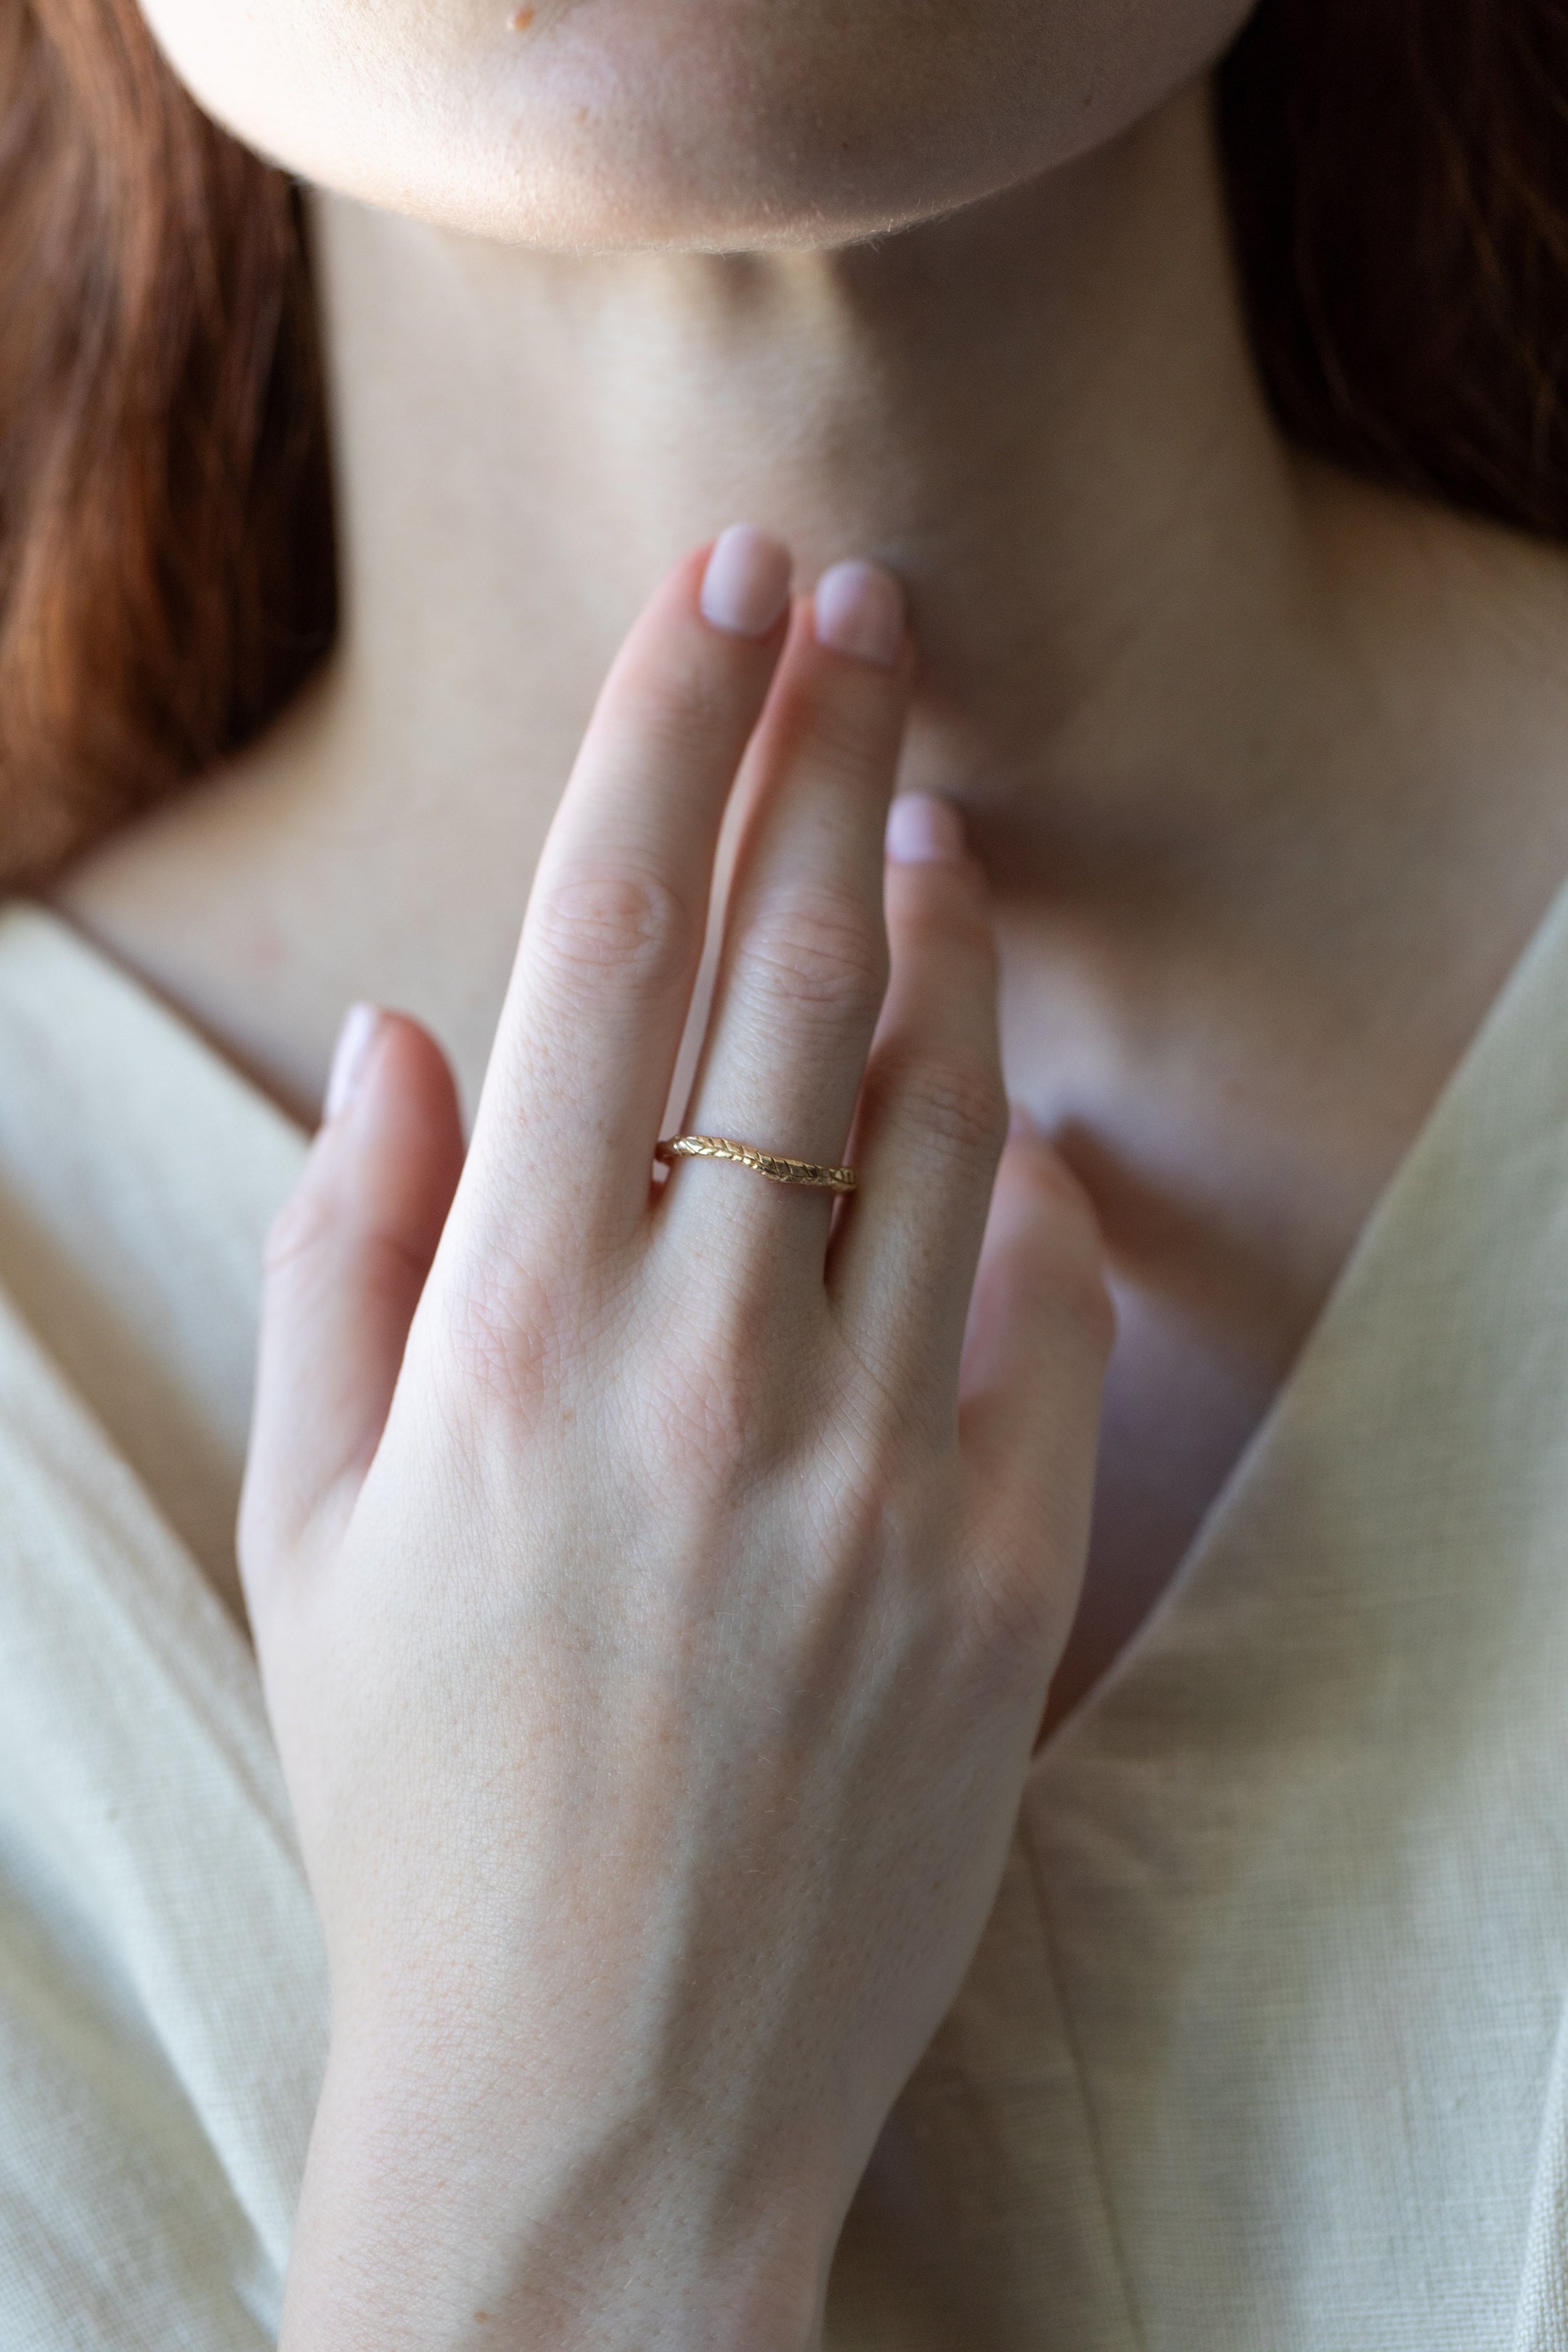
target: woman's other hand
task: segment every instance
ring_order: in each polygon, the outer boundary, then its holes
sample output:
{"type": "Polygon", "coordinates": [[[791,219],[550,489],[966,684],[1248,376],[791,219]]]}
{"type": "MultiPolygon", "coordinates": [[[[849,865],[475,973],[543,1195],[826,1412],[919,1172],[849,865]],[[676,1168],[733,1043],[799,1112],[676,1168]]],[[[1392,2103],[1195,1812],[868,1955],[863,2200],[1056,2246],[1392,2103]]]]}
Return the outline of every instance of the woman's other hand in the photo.
{"type": "Polygon", "coordinates": [[[352,1023],[328,1118],[273,1237],[241,1557],[268,1696],[326,1937],[332,1993],[331,2062],[306,2178],[283,2334],[287,2352],[433,2352],[456,2344],[703,2352],[810,2344],[833,2241],[879,2128],[959,1985],[994,1898],[1045,1696],[1077,1600],[1109,1316],[1091,1213],[1044,1142],[1006,1129],[983,884],[944,804],[901,801],[882,845],[911,671],[898,588],[868,566],[842,566],[790,611],[784,551],[741,530],[675,570],[635,627],[603,694],[541,865],[466,1166],[450,1077],[426,1033],[389,1013],[352,1023]],[[689,1128],[813,1161],[857,1160],[860,1190],[847,1201],[706,1160],[649,1175],[702,945],[719,826],[743,758],[748,812],[689,1128]]]}

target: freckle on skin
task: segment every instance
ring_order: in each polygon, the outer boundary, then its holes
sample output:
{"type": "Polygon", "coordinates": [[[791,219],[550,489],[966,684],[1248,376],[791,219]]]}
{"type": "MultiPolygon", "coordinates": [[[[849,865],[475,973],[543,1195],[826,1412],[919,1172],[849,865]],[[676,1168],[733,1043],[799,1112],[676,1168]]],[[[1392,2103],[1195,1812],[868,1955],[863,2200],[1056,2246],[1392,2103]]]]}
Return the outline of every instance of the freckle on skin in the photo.
{"type": "Polygon", "coordinates": [[[535,18],[537,9],[530,5],[517,8],[509,20],[509,30],[520,33],[525,31],[531,27],[535,18]]]}

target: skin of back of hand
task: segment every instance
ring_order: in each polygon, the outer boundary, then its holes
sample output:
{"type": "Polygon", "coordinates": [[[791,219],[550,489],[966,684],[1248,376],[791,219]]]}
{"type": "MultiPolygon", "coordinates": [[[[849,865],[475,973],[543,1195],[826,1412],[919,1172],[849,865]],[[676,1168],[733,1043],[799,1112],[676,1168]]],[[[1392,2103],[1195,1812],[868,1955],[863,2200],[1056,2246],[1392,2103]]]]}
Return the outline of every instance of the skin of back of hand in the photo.
{"type": "Polygon", "coordinates": [[[984,1922],[1082,1565],[1099,1380],[1110,1331],[1092,1213],[1041,1139],[1006,1132],[984,896],[946,804],[909,801],[882,846],[910,676],[900,591],[872,566],[839,566],[789,623],[785,551],[742,528],[666,583],[614,670],[545,850],[466,1167],[450,1078],[426,1033],[395,1017],[354,1019],[308,1174],[274,1236],[241,1554],[264,1679],[328,1940],[332,2053],[307,2177],[283,2339],[288,2347],[460,2342],[477,2307],[519,2345],[803,2345],[812,2338],[837,2227],[887,2111],[952,1997],[984,1922]],[[688,1160],[655,1194],[649,1172],[700,957],[719,823],[749,740],[753,789],[693,1110],[697,1131],[782,1140],[831,1163],[854,1123],[860,1190],[835,1217],[831,1192],[688,1160]]]}
{"type": "Polygon", "coordinates": [[[1552,669],[1568,600],[1554,558],[1361,490],[1287,450],[1257,385],[1233,279],[1205,79],[1247,13],[1244,0],[982,0],[960,11],[826,0],[142,0],[170,64],[222,124],[309,182],[337,469],[344,624],[322,678],[234,765],[63,876],[58,901],[296,1109],[320,1100],[342,1003],[374,996],[342,1030],[308,1172],[274,1233],[240,1552],[246,1600],[331,1971],[331,2045],[289,2276],[283,2352],[810,2348],[837,2235],[879,2128],[960,1984],[992,1905],[1042,1712],[1089,1686],[1152,1600],[1276,1387],[1380,1189],[1568,861],[1552,669]],[[676,1073],[694,1066],[681,1127],[858,1175],[844,1197],[711,1160],[652,1171],[676,1073]],[[1170,1202],[1193,1196],[1207,1255],[1173,1264],[1170,1202]],[[700,976],[718,871],[724,921],[710,1012],[700,976]]]}

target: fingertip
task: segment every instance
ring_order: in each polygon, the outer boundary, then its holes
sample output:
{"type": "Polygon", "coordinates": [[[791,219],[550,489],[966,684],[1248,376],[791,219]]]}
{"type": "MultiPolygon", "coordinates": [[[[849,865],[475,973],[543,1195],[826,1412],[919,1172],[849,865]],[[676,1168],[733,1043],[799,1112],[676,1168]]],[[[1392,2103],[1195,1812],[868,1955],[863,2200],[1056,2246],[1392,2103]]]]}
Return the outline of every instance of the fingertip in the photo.
{"type": "Polygon", "coordinates": [[[827,650],[889,670],[900,669],[905,650],[907,629],[907,602],[901,583],[882,566],[856,559],[834,564],[818,581],[812,601],[813,626],[817,644],[827,650]]]}
{"type": "Polygon", "coordinates": [[[367,1116],[379,1127],[395,1120],[401,1138],[426,1158],[434,1154],[447,1161],[461,1157],[462,1122],[458,1089],[450,1059],[432,1032],[410,1014],[383,1008],[362,1086],[362,1099],[371,1107],[367,1116]]]}
{"type": "Polygon", "coordinates": [[[352,1004],[342,1020],[331,1056],[322,1105],[321,1129],[353,1123],[380,1106],[388,1090],[396,1097],[415,1096],[417,1106],[441,1118],[458,1116],[456,1083],[446,1052],[428,1029],[412,1015],[366,1001],[352,1004]]]}
{"type": "Polygon", "coordinates": [[[967,863],[966,834],[962,814],[953,803],[934,794],[914,792],[899,793],[889,805],[886,831],[886,856],[893,866],[953,866],[967,863]]]}
{"type": "Polygon", "coordinates": [[[431,1250],[462,1170],[464,1141],[459,1097],[450,1064],[440,1044],[421,1023],[405,1013],[374,1004],[356,1004],[344,1018],[326,1091],[323,1118],[311,1154],[313,1188],[325,1187],[345,1212],[356,1202],[361,1213],[391,1210],[395,1223],[407,1229],[412,1245],[431,1250]]]}
{"type": "MultiPolygon", "coordinates": [[[[939,814],[906,811],[889,822],[889,844],[884,868],[884,906],[895,961],[960,955],[963,968],[981,979],[990,1003],[994,992],[996,950],[985,876],[977,860],[962,846],[955,855],[944,854],[953,836],[947,829],[948,803],[935,803],[939,814]],[[908,855],[929,848],[939,854],[908,855]]],[[[916,796],[901,795],[891,805],[899,813],[902,800],[916,796]]]]}
{"type": "Polygon", "coordinates": [[[703,619],[723,634],[763,641],[773,635],[790,608],[794,565],[790,550],[783,541],[752,525],[742,523],[727,527],[700,559],[697,599],[703,619]]]}
{"type": "Polygon", "coordinates": [[[399,1087],[457,1110],[458,1085],[449,1058],[435,1034],[415,1016],[397,1010],[381,1008],[374,1068],[375,1078],[395,1073],[399,1087]]]}
{"type": "Polygon", "coordinates": [[[360,1092],[383,1028],[383,1014],[379,1006],[362,1001],[350,1006],[343,1017],[332,1052],[322,1106],[321,1123],[326,1126],[342,1118],[351,1111],[360,1092]]]}
{"type": "Polygon", "coordinates": [[[625,635],[607,673],[584,743],[585,752],[617,706],[631,712],[634,727],[647,726],[648,712],[637,707],[647,697],[656,710],[673,694],[678,704],[695,695],[700,714],[710,724],[709,699],[715,676],[731,681],[725,691],[738,695],[744,727],[753,724],[787,641],[793,604],[794,556],[784,542],[749,524],[736,524],[678,559],[654,585],[625,635]]]}
{"type": "Polygon", "coordinates": [[[457,1190],[464,1153],[456,1087],[447,1058],[430,1032],[406,1015],[371,1006],[344,1022],[331,1116],[322,1121],[300,1181],[272,1223],[266,1253],[260,1349],[247,1510],[253,1560],[304,1526],[329,1495],[342,1497],[354,1487],[380,1436],[416,1309],[457,1190]]]}

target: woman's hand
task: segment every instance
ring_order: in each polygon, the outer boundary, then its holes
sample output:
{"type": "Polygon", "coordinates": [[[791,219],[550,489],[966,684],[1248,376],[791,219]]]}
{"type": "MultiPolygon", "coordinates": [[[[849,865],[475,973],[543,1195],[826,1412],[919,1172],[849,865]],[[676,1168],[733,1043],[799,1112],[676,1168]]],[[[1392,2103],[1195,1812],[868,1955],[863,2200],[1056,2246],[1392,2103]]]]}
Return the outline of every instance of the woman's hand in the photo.
{"type": "Polygon", "coordinates": [[[955,1992],[993,1901],[1046,1691],[1076,1603],[1108,1317],[1092,1217],[1068,1176],[1032,1134],[1007,1143],[982,882],[942,803],[900,803],[884,885],[883,833],[910,673],[898,589],[879,572],[844,566],[788,618],[784,551],[744,531],[677,568],[637,624],[605,688],[542,861],[466,1166],[447,1066],[422,1030],[391,1014],[352,1024],[330,1115],[274,1235],[241,1555],[266,1688],[328,1944],[332,2050],[304,2189],[283,2337],[289,2352],[479,2345],[694,2352],[810,2344],[834,2238],[881,2122],[955,1992]],[[748,808],[690,1127],[805,1160],[858,1162],[860,1191],[844,1203],[730,1165],[684,1160],[657,1187],[652,1158],[700,960],[719,825],[744,755],[748,808]]]}

